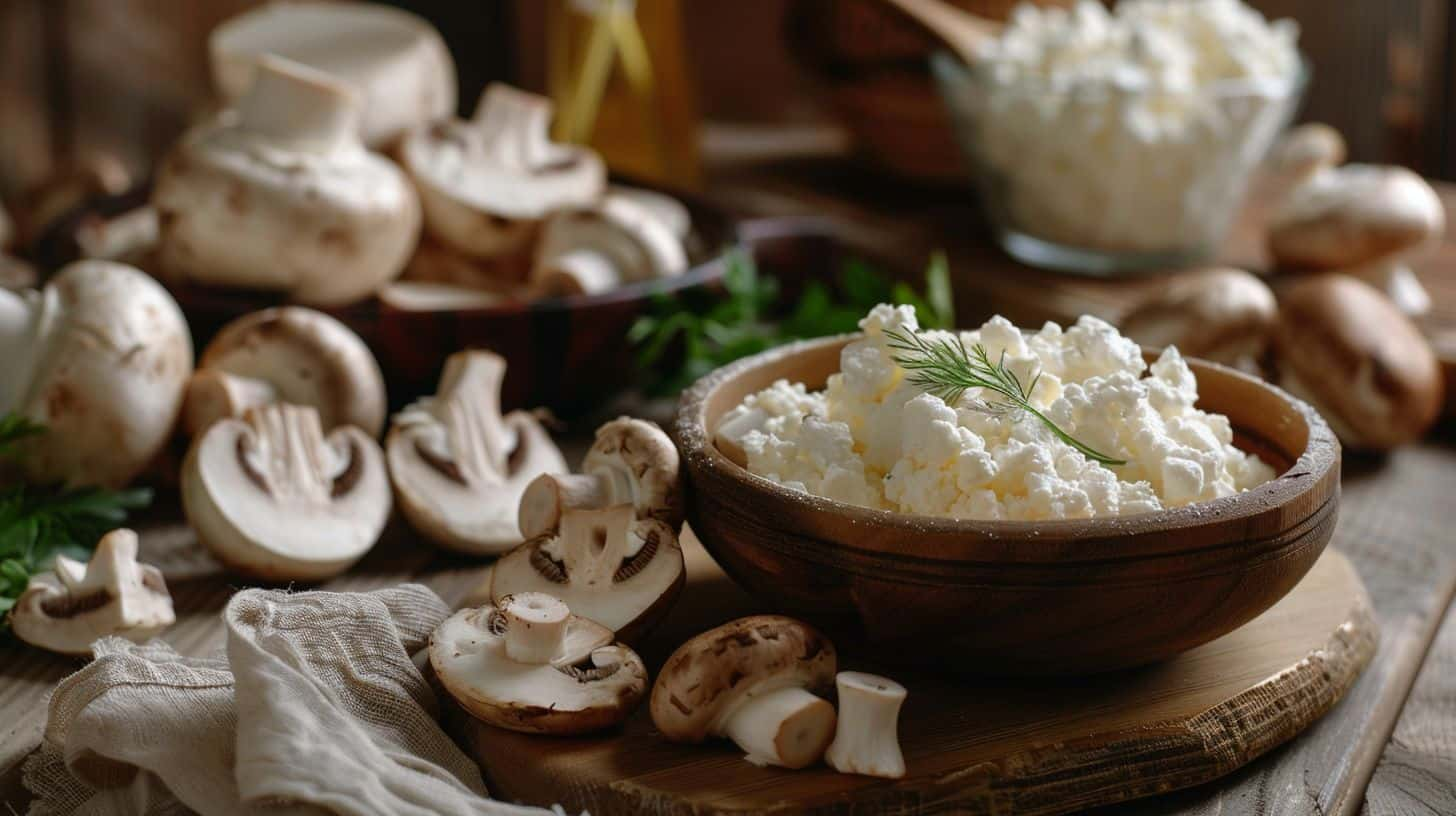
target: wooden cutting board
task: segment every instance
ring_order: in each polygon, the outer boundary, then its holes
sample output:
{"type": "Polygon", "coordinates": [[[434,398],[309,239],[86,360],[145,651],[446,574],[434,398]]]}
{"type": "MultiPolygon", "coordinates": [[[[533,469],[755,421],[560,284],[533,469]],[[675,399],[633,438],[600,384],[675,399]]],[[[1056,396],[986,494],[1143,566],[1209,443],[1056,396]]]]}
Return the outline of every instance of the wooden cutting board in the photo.
{"type": "MultiPolygon", "coordinates": [[[[501,730],[476,722],[456,708],[451,728],[481,763],[495,797],[595,814],[888,813],[931,812],[1057,814],[1183,788],[1222,776],[1298,734],[1342,697],[1375,651],[1377,631],[1364,586],[1344,556],[1330,549],[1289,597],[1241,629],[1162,665],[1121,673],[1059,681],[989,682],[878,668],[855,658],[853,644],[839,643],[842,668],[880,670],[905,684],[910,692],[901,717],[901,738],[909,774],[896,781],[841,775],[823,767],[797,771],[754,767],[728,741],[688,747],[669,744],[656,735],[644,704],[620,733],[588,738],[535,737],[501,730]]],[[[684,540],[689,583],[670,621],[641,649],[653,670],[677,644],[699,631],[743,614],[768,611],[731,584],[690,534],[684,540]]]]}

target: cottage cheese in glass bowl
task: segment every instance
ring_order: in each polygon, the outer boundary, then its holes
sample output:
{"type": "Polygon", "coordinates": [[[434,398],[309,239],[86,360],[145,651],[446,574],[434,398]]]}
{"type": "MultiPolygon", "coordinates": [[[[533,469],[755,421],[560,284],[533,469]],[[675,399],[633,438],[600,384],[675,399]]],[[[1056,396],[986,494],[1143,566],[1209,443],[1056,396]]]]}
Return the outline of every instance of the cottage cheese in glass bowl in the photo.
{"type": "Polygon", "coordinates": [[[1021,5],[976,64],[969,67],[943,52],[931,64],[962,144],[974,170],[984,208],[1007,252],[1033,265],[1094,274],[1174,267],[1204,258],[1218,249],[1240,206],[1251,175],[1293,115],[1307,78],[1307,68],[1297,49],[1298,26],[1287,20],[1271,22],[1238,0],[1122,0],[1111,13],[1097,1],[1084,0],[1069,10],[1021,5]]]}

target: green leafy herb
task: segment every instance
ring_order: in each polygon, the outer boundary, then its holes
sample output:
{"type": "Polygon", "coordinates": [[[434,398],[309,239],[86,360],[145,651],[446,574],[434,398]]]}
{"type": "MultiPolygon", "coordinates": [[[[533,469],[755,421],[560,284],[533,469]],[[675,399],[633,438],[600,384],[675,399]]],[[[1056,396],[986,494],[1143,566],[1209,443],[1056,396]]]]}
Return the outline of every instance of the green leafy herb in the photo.
{"type": "MultiPolygon", "coordinates": [[[[31,576],[49,569],[58,554],[82,560],[88,559],[99,537],[125,523],[129,511],[145,507],[151,502],[151,491],[146,489],[111,491],[94,488],[67,489],[62,487],[19,484],[0,488],[0,633],[8,629],[8,612],[24,590],[31,576]]],[[[0,456],[14,457],[19,441],[45,432],[43,427],[13,413],[0,418],[0,456]]]]}
{"type": "Polygon", "coordinates": [[[895,361],[909,373],[908,381],[951,405],[958,403],[970,388],[981,388],[995,395],[994,400],[978,399],[972,404],[979,410],[1000,415],[1013,415],[1024,412],[1036,417],[1059,438],[1099,464],[1113,466],[1126,464],[1126,460],[1117,459],[1097,451],[1072,437],[1031,404],[1030,395],[1041,375],[1037,372],[1026,385],[1006,367],[1004,350],[995,364],[991,361],[984,345],[977,343],[968,350],[958,336],[928,340],[919,334],[891,329],[884,332],[890,339],[888,347],[902,353],[894,356],[895,361]]]}
{"type": "Polygon", "coordinates": [[[637,349],[636,361],[648,393],[662,396],[680,391],[702,376],[727,363],[791,341],[856,331],[860,319],[877,304],[891,302],[915,306],[920,324],[933,329],[954,326],[953,300],[948,265],[943,254],[935,254],[926,272],[926,289],[923,295],[904,282],[894,282],[859,261],[849,261],[841,271],[833,288],[820,281],[809,282],[788,312],[774,312],[781,287],[776,279],[760,274],[750,254],[740,248],[729,253],[724,279],[727,296],[700,303],[666,295],[655,300],[652,313],[638,319],[629,332],[629,339],[637,349]]]}

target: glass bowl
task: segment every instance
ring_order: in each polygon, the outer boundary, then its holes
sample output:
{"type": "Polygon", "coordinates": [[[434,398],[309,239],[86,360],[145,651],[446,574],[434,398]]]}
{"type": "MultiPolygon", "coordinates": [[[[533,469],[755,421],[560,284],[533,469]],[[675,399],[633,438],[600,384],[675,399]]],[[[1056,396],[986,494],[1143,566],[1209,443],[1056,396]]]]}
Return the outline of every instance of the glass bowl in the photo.
{"type": "Polygon", "coordinates": [[[931,68],[978,188],[982,207],[1002,247],[1014,258],[1034,266],[1075,273],[1109,276],[1178,268],[1209,258],[1218,250],[1241,205],[1254,171],[1292,119],[1310,75],[1307,62],[1288,82],[1224,81],[1190,93],[1115,90],[1102,85],[1068,91],[1030,82],[1011,84],[995,81],[985,69],[968,66],[946,51],[932,55],[931,68]]]}

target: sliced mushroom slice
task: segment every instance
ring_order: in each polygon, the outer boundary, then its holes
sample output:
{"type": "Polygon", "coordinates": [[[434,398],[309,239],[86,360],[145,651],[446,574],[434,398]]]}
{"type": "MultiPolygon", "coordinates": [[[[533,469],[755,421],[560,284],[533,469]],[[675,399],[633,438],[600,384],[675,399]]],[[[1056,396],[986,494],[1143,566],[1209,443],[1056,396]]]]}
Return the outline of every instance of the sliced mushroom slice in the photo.
{"type": "Polygon", "coordinates": [[[687,269],[687,256],[682,241],[667,224],[637,201],[619,196],[609,196],[600,203],[561,211],[551,216],[545,224],[531,274],[531,287],[543,296],[562,296],[595,294],[625,283],[680,275],[687,269]]]}
{"type": "Polygon", "coordinates": [[[651,518],[663,522],[675,535],[683,521],[679,454],[671,439],[653,422],[622,416],[599,427],[593,444],[582,463],[582,473],[538,479],[527,487],[520,501],[520,531],[525,538],[535,538],[555,531],[565,513],[574,509],[599,509],[619,504],[632,504],[638,518],[651,518]]]}
{"type": "Polygon", "coordinates": [[[383,456],[375,440],[354,426],[339,427],[326,437],[315,408],[274,402],[248,411],[243,420],[225,418],[195,440],[183,465],[181,494],[184,510],[200,541],[221,561],[237,571],[269,581],[320,580],[337,575],[359,560],[377,541],[389,517],[391,501],[383,456]]]}
{"type": "Polygon", "coordinates": [[[130,529],[115,529],[101,538],[91,559],[86,564],[58,555],[53,571],[34,576],[10,613],[10,621],[16,636],[33,645],[63,654],[86,655],[95,639],[115,635],[140,643],[156,635],[175,622],[172,601],[160,570],[138,562],[138,536],[130,529]]]}
{"type": "Polygon", "coordinates": [[[834,646],[820,633],[803,622],[780,616],[753,616],[733,621],[689,640],[668,658],[654,684],[650,705],[653,722],[667,740],[698,743],[710,736],[730,736],[746,753],[749,762],[800,769],[821,759],[835,734],[836,714],[833,705],[810,692],[827,687],[834,678],[837,660],[834,646]]]}
{"type": "Polygon", "coordinates": [[[898,718],[900,709],[907,695],[905,687],[889,678],[861,672],[841,672],[836,677],[839,707],[835,736],[825,755],[826,762],[838,772],[888,778],[902,778],[907,771],[898,739],[898,718]]]}
{"type": "Polygon", "coordinates": [[[429,648],[430,663],[443,686],[469,713],[488,724],[526,733],[579,734],[604,729],[620,723],[640,704],[647,691],[647,671],[641,659],[631,649],[613,642],[609,629],[573,614],[559,599],[539,593],[526,593],[501,599],[493,605],[462,610],[444,621],[432,635],[429,648]]]}
{"type": "Polygon", "coordinates": [[[82,261],[67,266],[41,290],[18,293],[0,289],[0,413],[18,413],[46,426],[49,432],[21,443],[21,456],[26,476],[33,481],[121,487],[135,478],[164,447],[179,411],[185,384],[192,371],[192,346],[188,326],[177,303],[153,278],[134,268],[105,261],[82,261]]]}
{"type": "Polygon", "coordinates": [[[359,99],[349,87],[313,69],[275,57],[263,57],[253,72],[254,85],[237,106],[187,132],[160,166],[152,199],[159,218],[158,270],[173,281],[276,292],[304,305],[341,306],[367,298],[400,274],[418,241],[421,217],[418,196],[403,172],[388,159],[365,149],[358,139],[359,99]]]}
{"type": "Polygon", "coordinates": [[[528,412],[514,412],[502,417],[499,397],[506,370],[505,359],[488,351],[465,351],[448,357],[437,394],[414,403],[396,416],[386,443],[390,474],[404,515],[416,529],[445,548],[471,555],[498,555],[521,543],[517,516],[521,495],[531,481],[543,473],[563,473],[569,468],[543,426],[528,412]]]}
{"type": "Polygon", "coordinates": [[[1197,271],[1171,279],[1164,287],[1136,306],[1119,322],[1122,333],[1141,344],[1155,348],[1175,346],[1185,355],[1207,359],[1256,373],[1267,345],[1268,336],[1277,316],[1277,304],[1273,292],[1262,280],[1243,270],[1226,268],[1197,271]]]}
{"type": "Polygon", "coordinates": [[[344,324],[327,314],[303,307],[277,307],[245,315],[222,328],[201,356],[196,373],[189,384],[185,409],[185,425],[191,434],[200,434],[221,418],[240,417],[250,408],[278,401],[314,407],[325,430],[351,424],[376,437],[383,429],[387,403],[384,380],[379,365],[362,339],[344,324]]]}
{"type": "Polygon", "coordinates": [[[585,148],[553,143],[548,132],[553,107],[548,99],[496,83],[485,89],[472,121],[445,121],[411,135],[400,148],[402,163],[420,190],[427,231],[433,238],[472,258],[489,259],[527,252],[545,215],[561,208],[584,205],[599,199],[605,190],[605,165],[595,153],[585,148]]]}
{"type": "Polygon", "coordinates": [[[560,598],[579,614],[613,630],[621,641],[633,643],[666,615],[685,583],[684,559],[675,532],[658,519],[636,519],[632,505],[624,504],[597,510],[571,510],[564,515],[556,532],[530,541],[501,558],[491,575],[491,597],[497,600],[523,592],[544,592],[560,598]]]}

